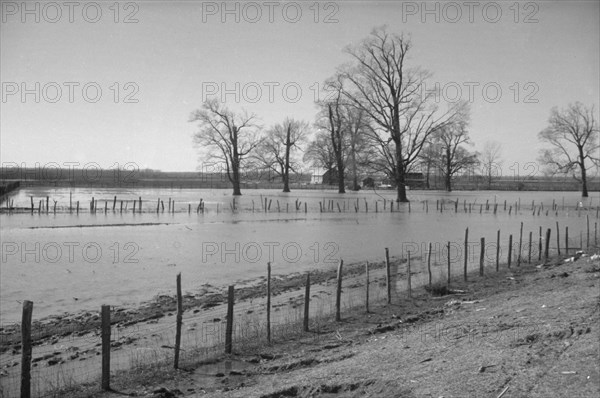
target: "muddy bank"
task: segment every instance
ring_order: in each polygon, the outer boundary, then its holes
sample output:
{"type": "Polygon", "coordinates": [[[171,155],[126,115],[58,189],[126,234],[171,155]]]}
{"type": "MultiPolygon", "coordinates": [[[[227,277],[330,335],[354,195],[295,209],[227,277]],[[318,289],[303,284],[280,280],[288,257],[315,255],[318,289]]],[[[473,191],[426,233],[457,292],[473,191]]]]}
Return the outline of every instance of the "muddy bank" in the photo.
{"type": "MultiPolygon", "coordinates": [[[[99,333],[101,325],[99,312],[83,311],[78,313],[55,315],[32,321],[32,345],[39,345],[48,343],[53,344],[62,338],[73,336],[83,336],[92,332],[99,333]]],[[[177,304],[175,295],[158,295],[153,300],[146,302],[135,308],[114,307],[111,313],[111,325],[122,328],[145,322],[159,319],[176,312],[177,304]]],[[[183,294],[183,311],[196,313],[223,304],[227,303],[227,290],[225,286],[220,287],[204,284],[193,294],[183,294]]],[[[236,302],[251,300],[257,298],[266,297],[266,276],[255,279],[236,283],[235,298],[236,302]]],[[[271,282],[272,295],[276,296],[289,291],[298,290],[305,286],[306,274],[295,273],[286,275],[273,275],[271,282]]],[[[0,354],[9,351],[13,354],[18,354],[21,347],[20,324],[13,324],[0,327],[0,354]]],[[[311,284],[322,284],[335,279],[337,275],[336,269],[311,270],[311,284]]],[[[364,272],[364,264],[351,264],[344,266],[344,277],[350,277],[364,272]]],[[[384,267],[384,262],[370,263],[370,269],[379,269],[384,267]]],[[[391,263],[398,264],[397,260],[391,258],[391,263]]]]}

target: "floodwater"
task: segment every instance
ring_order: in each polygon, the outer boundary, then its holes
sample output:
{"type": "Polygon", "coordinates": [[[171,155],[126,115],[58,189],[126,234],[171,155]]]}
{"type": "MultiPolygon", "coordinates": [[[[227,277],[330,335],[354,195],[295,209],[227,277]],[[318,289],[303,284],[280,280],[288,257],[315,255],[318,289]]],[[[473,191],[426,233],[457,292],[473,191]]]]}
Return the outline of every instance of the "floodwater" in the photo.
{"type": "MultiPolygon", "coordinates": [[[[580,247],[580,231],[585,242],[588,216],[593,237],[600,197],[596,191],[584,201],[577,192],[470,192],[410,191],[411,209],[404,203],[390,212],[390,201],[395,198],[395,191],[359,191],[341,195],[333,191],[302,190],[286,194],[271,190],[245,190],[242,197],[235,198],[235,213],[231,190],[128,189],[54,189],[33,188],[19,190],[10,199],[16,207],[30,208],[30,196],[34,197],[35,212],[0,213],[1,260],[0,265],[0,323],[19,322],[23,299],[34,301],[34,318],[99,309],[101,305],[134,306],[159,294],[175,294],[175,275],[181,271],[183,291],[194,294],[204,284],[223,286],[266,276],[266,263],[271,261],[274,274],[286,274],[336,266],[341,258],[346,263],[382,260],[387,246],[392,257],[405,257],[408,250],[418,265],[430,241],[434,244],[434,261],[445,262],[446,257],[441,248],[451,240],[453,261],[460,261],[465,228],[469,228],[470,262],[478,264],[480,238],[495,244],[497,230],[501,229],[501,247],[507,247],[509,233],[517,242],[522,221],[524,248],[531,230],[536,248],[540,228],[552,228],[551,249],[556,247],[556,222],[560,224],[562,244],[567,226],[573,247],[580,247]],[[48,214],[38,214],[38,201],[50,197],[48,214]],[[143,213],[132,213],[133,201],[141,197],[143,202],[143,213]],[[70,193],[73,206],[80,200],[80,213],[69,212],[70,193]],[[88,212],[92,196],[98,201],[96,214],[88,212]],[[168,214],[168,198],[175,200],[175,214],[168,214]],[[319,201],[328,206],[331,200],[334,208],[320,213],[319,201]],[[532,215],[532,200],[537,209],[543,203],[545,211],[532,215]],[[166,211],[157,213],[158,197],[163,200],[166,211]],[[436,200],[445,201],[444,212],[436,211],[436,200]],[[205,204],[205,213],[195,212],[202,197],[205,204]],[[263,209],[265,196],[271,208],[266,213],[263,209]],[[473,211],[464,213],[464,201],[473,211]],[[552,207],[553,200],[558,210],[544,213],[552,207]],[[498,213],[493,215],[494,203],[498,203],[498,213]],[[453,203],[458,199],[459,205],[456,214],[453,203]],[[118,198],[113,212],[113,202],[115,194],[118,198]],[[55,200],[58,212],[52,214],[55,200]],[[424,210],[426,200],[429,212],[424,210]],[[575,208],[581,203],[583,210],[575,208]]],[[[486,249],[486,262],[495,262],[495,249],[486,249]]]]}

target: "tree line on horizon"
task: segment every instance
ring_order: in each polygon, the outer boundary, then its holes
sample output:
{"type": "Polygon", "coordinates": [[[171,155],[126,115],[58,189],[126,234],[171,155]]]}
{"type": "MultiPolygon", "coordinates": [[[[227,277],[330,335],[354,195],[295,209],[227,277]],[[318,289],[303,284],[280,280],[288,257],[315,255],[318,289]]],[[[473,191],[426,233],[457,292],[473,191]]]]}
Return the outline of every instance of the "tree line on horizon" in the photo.
{"type": "MultiPolygon", "coordinates": [[[[351,190],[360,190],[358,178],[360,170],[384,175],[394,183],[397,193],[396,202],[407,202],[407,176],[419,168],[424,171],[427,186],[431,170],[437,170],[443,177],[446,191],[452,191],[452,178],[475,166],[480,166],[490,187],[500,162],[502,149],[498,142],[487,141],[481,153],[471,150],[473,143],[469,134],[470,108],[466,101],[447,102],[442,110],[434,91],[423,92],[420,88],[433,74],[420,67],[408,67],[407,60],[413,44],[410,39],[402,34],[389,33],[385,27],[380,27],[356,45],[347,46],[344,50],[352,61],[343,65],[324,84],[325,98],[316,102],[317,112],[314,123],[288,118],[264,131],[258,123],[256,115],[245,112],[234,112],[215,99],[207,99],[200,109],[191,113],[190,122],[198,122],[199,130],[193,135],[194,143],[205,152],[206,160],[224,163],[227,176],[233,187],[233,195],[241,195],[242,167],[266,168],[281,178],[284,192],[290,192],[290,173],[296,173],[303,162],[335,173],[339,193],[345,193],[347,179],[351,190]]],[[[552,108],[547,127],[538,134],[538,139],[548,146],[541,150],[539,160],[549,175],[571,175],[581,183],[582,197],[588,197],[587,179],[590,168],[600,166],[599,132],[593,106],[589,107],[577,102],[564,109],[552,108]]]]}

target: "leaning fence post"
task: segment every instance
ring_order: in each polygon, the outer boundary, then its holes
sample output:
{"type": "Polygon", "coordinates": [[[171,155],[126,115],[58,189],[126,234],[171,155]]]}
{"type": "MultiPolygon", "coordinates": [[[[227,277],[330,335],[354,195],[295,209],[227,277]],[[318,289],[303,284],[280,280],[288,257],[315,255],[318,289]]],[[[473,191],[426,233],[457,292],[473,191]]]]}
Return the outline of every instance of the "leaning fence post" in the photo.
{"type": "Polygon", "coordinates": [[[336,300],[336,312],[335,319],[337,322],[341,321],[341,300],[342,280],[342,276],[343,260],[340,259],[337,275],[337,279],[336,300]]]}
{"type": "Polygon", "coordinates": [[[310,273],[307,273],[305,292],[304,311],[304,321],[303,328],[305,332],[309,332],[309,315],[310,293],[310,273]]]}
{"type": "Polygon", "coordinates": [[[174,356],[174,368],[178,370],[179,364],[180,351],[181,339],[181,335],[182,319],[183,311],[181,281],[181,273],[178,273],[176,278],[177,300],[176,330],[174,356]]]}
{"type": "Polygon", "coordinates": [[[102,345],[102,389],[106,391],[110,389],[110,337],[111,333],[110,320],[110,305],[101,305],[101,327],[102,331],[101,335],[102,345]]]}
{"type": "Polygon", "coordinates": [[[32,318],[33,302],[26,300],[23,303],[21,330],[22,345],[21,366],[21,398],[31,398],[31,376],[30,372],[31,368],[32,353],[31,336],[31,326],[32,318]]]}
{"type": "Polygon", "coordinates": [[[385,257],[386,269],[386,273],[387,303],[391,305],[391,272],[389,258],[389,249],[385,247],[385,257]]]}
{"type": "Polygon", "coordinates": [[[551,234],[551,230],[549,227],[546,232],[546,236],[545,253],[545,261],[547,261],[549,257],[549,247],[551,234]]]}
{"type": "Polygon", "coordinates": [[[267,336],[267,340],[269,344],[271,341],[271,264],[269,261],[267,264],[267,305],[266,312],[267,318],[266,322],[267,336]]]}
{"type": "Polygon", "coordinates": [[[467,281],[467,275],[468,255],[468,226],[465,231],[464,250],[464,256],[465,254],[464,261],[464,272],[463,270],[464,276],[464,281],[467,281]]]}
{"type": "Polygon", "coordinates": [[[225,348],[225,354],[231,354],[232,350],[233,319],[234,299],[234,286],[232,285],[228,287],[228,301],[227,314],[226,325],[225,348]]]}

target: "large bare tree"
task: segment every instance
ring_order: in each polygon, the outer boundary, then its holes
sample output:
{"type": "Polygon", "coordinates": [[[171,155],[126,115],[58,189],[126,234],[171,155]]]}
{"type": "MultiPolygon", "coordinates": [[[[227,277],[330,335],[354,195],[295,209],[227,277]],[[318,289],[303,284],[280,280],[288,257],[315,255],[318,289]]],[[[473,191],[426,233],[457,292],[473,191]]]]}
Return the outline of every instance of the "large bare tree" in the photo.
{"type": "Polygon", "coordinates": [[[502,148],[500,143],[495,141],[487,141],[484,145],[483,150],[480,156],[480,161],[483,168],[483,172],[487,180],[488,188],[490,190],[493,180],[494,176],[502,176],[501,167],[502,163],[501,156],[502,148]]]}
{"type": "Polygon", "coordinates": [[[215,99],[206,100],[201,109],[192,112],[189,122],[199,122],[199,131],[194,134],[194,141],[205,153],[210,161],[217,161],[225,164],[227,176],[233,187],[233,195],[241,195],[241,170],[243,163],[260,142],[260,127],[255,124],[256,116],[247,114],[246,112],[240,113],[233,112],[221,104],[215,99]]]}
{"type": "Polygon", "coordinates": [[[387,32],[386,27],[374,29],[371,35],[357,45],[348,47],[344,50],[353,58],[353,64],[342,71],[344,96],[352,105],[365,111],[374,125],[373,141],[377,144],[382,166],[394,180],[397,186],[397,202],[407,202],[406,185],[406,175],[416,161],[429,136],[451,122],[462,105],[461,103],[451,104],[446,111],[440,113],[436,99],[440,97],[433,91],[423,90],[424,84],[432,75],[419,67],[408,68],[407,55],[412,47],[410,39],[404,36],[387,32]]]}
{"type": "Polygon", "coordinates": [[[587,176],[587,171],[591,166],[600,164],[599,130],[594,113],[594,106],[586,107],[581,102],[577,102],[564,109],[552,108],[547,127],[537,135],[539,140],[550,145],[550,149],[543,149],[539,159],[541,163],[546,165],[551,172],[555,173],[570,174],[582,184],[582,197],[588,197],[587,176]]]}
{"type": "Polygon", "coordinates": [[[301,150],[300,145],[306,141],[307,135],[310,127],[307,122],[286,118],[283,123],[275,125],[267,131],[266,135],[257,149],[255,157],[262,164],[272,170],[282,178],[283,186],[283,192],[290,192],[289,183],[289,176],[290,170],[296,172],[297,164],[294,158],[294,152],[301,150]]]}

